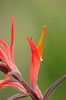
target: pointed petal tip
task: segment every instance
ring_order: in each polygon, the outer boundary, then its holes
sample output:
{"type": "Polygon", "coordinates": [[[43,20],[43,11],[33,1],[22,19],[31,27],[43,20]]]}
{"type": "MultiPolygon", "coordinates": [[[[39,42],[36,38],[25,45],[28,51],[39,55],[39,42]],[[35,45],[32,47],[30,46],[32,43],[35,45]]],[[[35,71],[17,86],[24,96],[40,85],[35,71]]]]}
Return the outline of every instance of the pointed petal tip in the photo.
{"type": "Polygon", "coordinates": [[[44,28],[47,28],[46,24],[45,26],[44,24],[44,28]]]}
{"type": "Polygon", "coordinates": [[[27,37],[27,39],[29,43],[30,44],[31,44],[31,40],[27,37]]]}
{"type": "Polygon", "coordinates": [[[32,38],[32,36],[29,40],[29,37],[26,37],[28,41],[33,39],[32,38]]]}
{"type": "Polygon", "coordinates": [[[44,33],[46,33],[46,31],[47,27],[45,25],[44,27],[44,33]]]}
{"type": "Polygon", "coordinates": [[[12,24],[14,24],[14,16],[12,16],[12,24]]]}
{"type": "Polygon", "coordinates": [[[30,40],[27,36],[28,43],[30,44],[30,40]]]}
{"type": "Polygon", "coordinates": [[[42,57],[42,53],[43,49],[44,40],[46,32],[46,26],[44,26],[44,31],[41,36],[37,47],[39,52],[40,57],[42,57]]]}
{"type": "Polygon", "coordinates": [[[14,51],[14,44],[15,40],[14,37],[15,39],[14,34],[14,16],[12,16],[12,27],[11,40],[11,47],[10,45],[11,53],[12,61],[15,62],[14,51]]]}
{"type": "Polygon", "coordinates": [[[14,20],[14,16],[12,16],[12,20],[14,20]]]}
{"type": "Polygon", "coordinates": [[[30,40],[28,39],[30,38],[26,37],[27,40],[30,40]]]}
{"type": "Polygon", "coordinates": [[[32,48],[31,41],[28,37],[27,38],[30,48],[32,48]]]}

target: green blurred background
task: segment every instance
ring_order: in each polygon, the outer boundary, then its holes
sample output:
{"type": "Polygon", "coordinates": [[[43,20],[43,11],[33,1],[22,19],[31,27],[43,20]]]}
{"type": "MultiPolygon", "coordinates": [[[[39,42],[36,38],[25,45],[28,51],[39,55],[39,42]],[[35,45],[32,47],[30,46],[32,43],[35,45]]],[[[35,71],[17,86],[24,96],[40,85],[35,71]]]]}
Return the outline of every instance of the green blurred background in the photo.
{"type": "MultiPolygon", "coordinates": [[[[47,26],[47,30],[45,40],[43,52],[44,60],[41,64],[38,79],[38,85],[44,95],[45,92],[52,83],[65,74],[66,74],[66,0],[0,0],[0,38],[1,38],[7,42],[10,46],[11,34],[11,16],[13,15],[15,19],[15,56],[16,64],[21,72],[22,74],[22,76],[26,82],[30,85],[29,80],[29,74],[31,59],[31,55],[30,48],[28,42],[26,38],[27,36],[32,38],[35,44],[37,45],[44,27],[45,24],[47,26]]],[[[64,83],[57,88],[50,98],[50,100],[66,100],[66,81],[64,81],[64,83]]],[[[18,90],[8,87],[10,88],[0,89],[0,100],[7,100],[7,98],[19,92],[18,90]]],[[[0,79],[3,79],[4,77],[3,73],[0,73],[0,79]]],[[[20,99],[23,100],[30,100],[26,98],[27,99],[20,99]]]]}

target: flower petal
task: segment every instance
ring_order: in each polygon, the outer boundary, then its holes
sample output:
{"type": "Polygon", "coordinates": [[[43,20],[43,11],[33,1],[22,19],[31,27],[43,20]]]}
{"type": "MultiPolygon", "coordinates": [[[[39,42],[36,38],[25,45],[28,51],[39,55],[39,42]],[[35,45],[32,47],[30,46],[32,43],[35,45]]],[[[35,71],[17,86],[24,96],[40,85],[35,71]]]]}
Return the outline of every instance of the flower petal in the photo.
{"type": "Polygon", "coordinates": [[[40,66],[40,60],[42,57],[42,53],[44,40],[46,32],[46,25],[44,28],[44,32],[41,37],[39,43],[37,47],[35,45],[32,40],[31,38],[31,41],[28,37],[27,39],[29,43],[31,49],[32,57],[31,62],[30,75],[30,79],[31,85],[34,91],[41,100],[43,98],[42,94],[37,85],[37,79],[40,66]]]}
{"type": "Polygon", "coordinates": [[[26,93],[27,92],[25,88],[19,83],[14,81],[10,81],[10,80],[6,82],[2,85],[1,86],[0,88],[13,87],[14,87],[21,91],[22,92],[26,93]]]}
{"type": "Polygon", "coordinates": [[[9,72],[3,80],[0,80],[0,88],[4,88],[10,86],[18,88],[20,91],[25,92],[26,91],[22,85],[14,81],[10,81],[10,78],[13,73],[14,72],[9,72]]]}
{"type": "Polygon", "coordinates": [[[11,40],[11,46],[10,47],[11,51],[11,55],[13,62],[15,62],[14,57],[14,16],[12,16],[12,27],[11,40]]]}
{"type": "Polygon", "coordinates": [[[18,71],[18,69],[14,63],[10,60],[9,60],[7,56],[1,48],[0,49],[0,57],[4,62],[5,63],[6,63],[8,71],[9,70],[13,70],[18,71]]]}
{"type": "Polygon", "coordinates": [[[35,92],[40,99],[41,100],[43,100],[43,96],[40,90],[36,84],[35,91],[35,92]]]}
{"type": "Polygon", "coordinates": [[[44,41],[45,36],[46,32],[46,25],[44,28],[44,32],[42,34],[37,47],[39,52],[39,54],[42,60],[42,54],[44,41]]]}
{"type": "Polygon", "coordinates": [[[5,78],[2,80],[0,80],[0,89],[3,85],[4,84],[10,79],[11,75],[9,74],[7,74],[5,78]]]}
{"type": "Polygon", "coordinates": [[[8,57],[7,56],[1,48],[0,49],[0,58],[7,64],[9,69],[11,68],[9,68],[9,64],[8,57]]]}
{"type": "Polygon", "coordinates": [[[2,40],[0,40],[0,44],[2,45],[5,52],[9,59],[11,59],[10,49],[8,45],[2,40]]]}
{"type": "Polygon", "coordinates": [[[31,62],[30,75],[30,82],[32,87],[34,91],[37,95],[39,98],[39,95],[41,99],[42,97],[42,95],[39,89],[38,87],[37,89],[37,79],[40,66],[40,56],[37,48],[33,42],[33,41],[28,38],[27,39],[28,41],[31,49],[32,57],[31,62]]]}

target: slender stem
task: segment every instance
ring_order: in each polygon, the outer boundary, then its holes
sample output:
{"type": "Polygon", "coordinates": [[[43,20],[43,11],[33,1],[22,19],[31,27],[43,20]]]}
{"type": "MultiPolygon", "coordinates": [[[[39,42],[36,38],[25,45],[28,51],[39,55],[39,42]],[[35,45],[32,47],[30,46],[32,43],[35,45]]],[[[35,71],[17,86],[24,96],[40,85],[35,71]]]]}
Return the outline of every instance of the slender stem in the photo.
{"type": "Polygon", "coordinates": [[[21,98],[29,97],[30,96],[27,92],[27,94],[19,94],[9,97],[8,100],[17,100],[21,98]]]}
{"type": "Polygon", "coordinates": [[[30,95],[33,100],[39,100],[39,99],[35,93],[34,93],[32,89],[30,89],[30,88],[27,84],[23,79],[18,79],[18,80],[27,91],[30,95]]]}
{"type": "Polygon", "coordinates": [[[66,75],[65,75],[59,79],[54,83],[52,84],[45,94],[43,100],[49,100],[50,95],[51,95],[58,86],[65,80],[66,80],[66,75]]]}
{"type": "Polygon", "coordinates": [[[23,79],[24,78],[20,78],[22,77],[18,74],[20,73],[15,73],[15,72],[12,74],[15,79],[19,81],[18,82],[27,90],[27,93],[29,93],[31,98],[33,99],[31,100],[39,100],[39,99],[35,93],[33,91],[27,84],[23,79]]]}

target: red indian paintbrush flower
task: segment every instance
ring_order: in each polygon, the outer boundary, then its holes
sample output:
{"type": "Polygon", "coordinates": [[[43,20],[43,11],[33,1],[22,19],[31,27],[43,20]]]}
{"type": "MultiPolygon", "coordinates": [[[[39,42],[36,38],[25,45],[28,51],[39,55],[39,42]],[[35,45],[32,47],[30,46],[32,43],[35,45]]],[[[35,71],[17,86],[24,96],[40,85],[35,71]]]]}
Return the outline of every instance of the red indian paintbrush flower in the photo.
{"type": "Polygon", "coordinates": [[[18,69],[15,64],[14,53],[14,16],[12,16],[12,36],[10,49],[9,47],[4,41],[0,39],[0,44],[1,44],[3,48],[4,49],[0,48],[0,61],[1,59],[0,64],[0,71],[4,71],[2,72],[6,73],[6,75],[5,79],[1,80],[0,81],[0,88],[4,88],[10,86],[12,86],[18,88],[20,91],[25,92],[26,92],[26,90],[19,82],[11,81],[10,78],[12,74],[14,77],[21,77],[21,75],[18,69]]]}
{"type": "MultiPolygon", "coordinates": [[[[20,73],[15,64],[14,55],[14,16],[12,16],[12,32],[11,45],[9,49],[9,47],[4,41],[0,39],[0,44],[1,44],[3,48],[4,49],[0,48],[0,59],[5,63],[7,68],[4,68],[8,70],[8,72],[13,71],[18,72],[20,75],[20,73]]],[[[4,70],[3,66],[2,68],[0,68],[1,70],[3,68],[4,70]]],[[[1,64],[2,64],[2,63],[1,62],[1,64]]]]}
{"type": "MultiPolygon", "coordinates": [[[[33,41],[28,38],[27,39],[29,43],[31,49],[32,57],[31,63],[30,74],[30,82],[33,89],[33,90],[30,89],[28,85],[23,81],[25,80],[22,80],[21,75],[17,67],[16,66],[14,56],[14,18],[12,15],[12,29],[11,42],[11,46],[9,47],[4,41],[0,39],[0,44],[1,44],[3,48],[0,47],[0,71],[4,72],[6,75],[6,77],[2,80],[0,80],[0,88],[13,87],[17,88],[18,89],[22,92],[24,93],[22,94],[26,94],[26,98],[27,97],[29,93],[29,96],[34,100],[43,100],[43,97],[41,92],[37,85],[37,79],[40,66],[40,62],[44,59],[42,57],[43,45],[46,31],[46,27],[45,25],[44,31],[39,42],[38,46],[36,47],[33,41]],[[18,82],[10,80],[12,74],[13,77],[14,75],[15,80],[16,78],[18,82]]],[[[21,95],[22,97],[25,95],[21,95]]]]}
{"type": "Polygon", "coordinates": [[[31,41],[28,37],[27,39],[29,43],[31,49],[32,57],[31,63],[30,74],[30,79],[31,85],[34,91],[40,99],[41,100],[42,100],[43,97],[42,94],[39,89],[37,85],[37,79],[40,66],[40,62],[42,61],[42,53],[44,40],[46,32],[46,25],[44,28],[44,32],[41,37],[39,43],[37,47],[35,45],[33,41],[32,42],[32,38],[31,41]]]}

